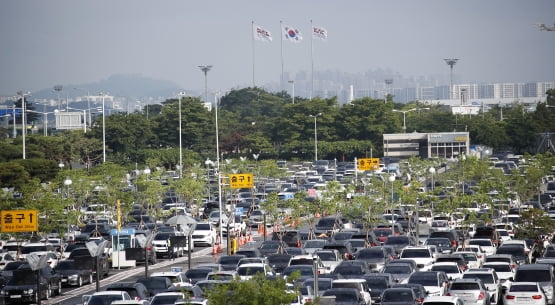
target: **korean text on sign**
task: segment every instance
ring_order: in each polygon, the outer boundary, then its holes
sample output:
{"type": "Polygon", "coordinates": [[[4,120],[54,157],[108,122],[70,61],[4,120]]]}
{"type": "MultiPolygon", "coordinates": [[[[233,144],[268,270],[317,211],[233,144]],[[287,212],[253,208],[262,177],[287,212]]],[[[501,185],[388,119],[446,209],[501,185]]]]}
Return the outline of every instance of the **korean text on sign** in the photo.
{"type": "Polygon", "coordinates": [[[253,174],[231,174],[230,177],[230,187],[233,188],[252,188],[254,185],[254,181],[253,174]]]}
{"type": "Polygon", "coordinates": [[[38,210],[6,210],[4,211],[0,211],[1,231],[4,232],[27,232],[38,231],[38,210]]]}

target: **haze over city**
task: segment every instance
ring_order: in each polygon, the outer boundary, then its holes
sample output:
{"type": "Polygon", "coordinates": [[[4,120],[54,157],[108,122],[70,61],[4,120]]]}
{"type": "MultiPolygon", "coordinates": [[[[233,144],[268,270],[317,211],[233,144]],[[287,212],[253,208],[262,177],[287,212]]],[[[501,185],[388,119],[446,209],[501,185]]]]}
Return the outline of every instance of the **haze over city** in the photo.
{"type": "Polygon", "coordinates": [[[245,1],[155,1],[133,0],[111,1],[79,1],[63,0],[41,1],[25,0],[21,1],[1,1],[0,6],[0,39],[2,46],[0,61],[0,95],[12,95],[19,90],[32,91],[50,88],[57,84],[82,84],[104,80],[115,74],[135,74],[150,78],[171,81],[183,89],[202,90],[205,77],[197,66],[209,64],[215,67],[208,73],[208,86],[212,92],[253,86],[253,49],[252,22],[271,33],[272,42],[254,41],[255,85],[279,88],[281,69],[281,23],[299,30],[303,39],[298,43],[283,40],[283,69],[289,78],[300,72],[311,73],[311,23],[327,30],[327,40],[313,40],[314,71],[338,71],[352,73],[364,73],[369,70],[382,70],[407,77],[433,77],[448,81],[449,69],[444,58],[460,58],[454,69],[455,83],[555,81],[555,32],[540,31],[535,23],[551,25],[555,22],[555,2],[551,0],[527,1],[508,0],[430,1],[331,1],[245,1]]]}

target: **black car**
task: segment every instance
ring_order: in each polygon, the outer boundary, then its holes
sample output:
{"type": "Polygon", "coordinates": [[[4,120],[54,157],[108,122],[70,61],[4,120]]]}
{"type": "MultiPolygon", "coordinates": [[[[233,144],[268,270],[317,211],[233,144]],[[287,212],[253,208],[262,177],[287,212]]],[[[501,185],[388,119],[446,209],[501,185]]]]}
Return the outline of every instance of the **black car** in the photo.
{"type": "Polygon", "coordinates": [[[408,284],[396,284],[391,287],[394,288],[412,288],[417,298],[419,304],[422,304],[427,295],[426,289],[422,286],[424,285],[412,283],[414,284],[410,284],[406,283],[408,284]]]}
{"type": "Polygon", "coordinates": [[[116,282],[118,283],[113,283],[106,287],[106,291],[126,291],[130,295],[132,299],[137,300],[148,300],[150,297],[149,292],[147,288],[143,283],[135,282],[116,282]]]}
{"type": "MultiPolygon", "coordinates": [[[[21,266],[13,272],[13,276],[2,290],[2,294],[5,304],[11,304],[32,303],[36,302],[37,296],[37,291],[36,272],[31,270],[30,265],[26,264],[21,266]]],[[[60,275],[47,265],[40,270],[40,297],[45,300],[55,295],[60,295],[62,290],[62,283],[60,275]]]]}
{"type": "MultiPolygon", "coordinates": [[[[97,266],[95,258],[91,256],[89,250],[86,248],[77,248],[72,251],[69,256],[68,259],[76,261],[78,265],[79,263],[83,268],[92,270],[93,274],[96,275],[96,266],[97,266]]],[[[99,274],[101,279],[109,275],[110,267],[107,256],[105,254],[101,254],[98,258],[99,262],[98,263],[100,271],[99,274]]]]}
{"type": "Polygon", "coordinates": [[[370,273],[372,274],[367,274],[363,277],[365,280],[370,291],[371,296],[373,304],[380,303],[381,299],[381,295],[384,290],[390,288],[394,285],[394,281],[392,276],[387,274],[381,273],[370,273]]]}
{"type": "Polygon", "coordinates": [[[334,270],[333,269],[332,275],[337,278],[360,278],[364,275],[370,272],[368,266],[365,262],[361,261],[343,261],[338,264],[334,270]]]}
{"type": "Polygon", "coordinates": [[[290,259],[292,256],[288,254],[272,254],[268,256],[267,257],[267,258],[269,265],[273,268],[276,273],[282,273],[284,269],[288,266],[290,259]]]}
{"type": "Polygon", "coordinates": [[[280,240],[286,244],[290,247],[300,247],[301,243],[301,234],[296,230],[288,230],[286,231],[277,231],[272,233],[271,240],[280,240]]]}
{"type": "Polygon", "coordinates": [[[54,270],[60,274],[62,278],[62,285],[72,286],[76,286],[81,287],[84,283],[89,284],[93,282],[93,277],[92,270],[86,268],[82,265],[73,260],[62,260],[55,266],[54,270]]]}
{"type": "Polygon", "coordinates": [[[265,257],[271,254],[280,253],[280,249],[283,253],[283,249],[287,246],[286,245],[278,240],[267,240],[262,242],[258,248],[259,251],[261,255],[265,257]]]}
{"type": "Polygon", "coordinates": [[[20,266],[26,264],[26,262],[24,261],[13,261],[7,263],[4,268],[0,273],[0,276],[2,280],[4,285],[11,279],[13,275],[13,271],[17,270],[20,266]]]}
{"type": "Polygon", "coordinates": [[[238,263],[240,259],[246,257],[245,255],[229,255],[227,256],[223,256],[219,258],[218,262],[221,266],[222,271],[231,271],[236,270],[237,266],[238,263]]]}
{"type": "Polygon", "coordinates": [[[137,279],[136,283],[142,283],[147,289],[149,294],[149,298],[161,292],[166,292],[169,288],[173,286],[172,282],[169,278],[165,277],[144,277],[137,279]]]}
{"type": "Polygon", "coordinates": [[[406,305],[412,304],[413,305],[418,305],[418,299],[412,288],[389,288],[382,291],[381,302],[382,305],[397,305],[401,304],[406,305]]]}
{"type": "Polygon", "coordinates": [[[194,284],[199,281],[205,280],[208,274],[209,273],[214,271],[214,269],[213,268],[205,267],[198,267],[187,270],[184,275],[190,280],[192,284],[194,284]]]}
{"type": "Polygon", "coordinates": [[[380,272],[384,267],[390,260],[390,256],[383,247],[374,247],[370,248],[365,248],[358,251],[355,255],[355,261],[362,261],[366,262],[373,271],[380,272]]]}

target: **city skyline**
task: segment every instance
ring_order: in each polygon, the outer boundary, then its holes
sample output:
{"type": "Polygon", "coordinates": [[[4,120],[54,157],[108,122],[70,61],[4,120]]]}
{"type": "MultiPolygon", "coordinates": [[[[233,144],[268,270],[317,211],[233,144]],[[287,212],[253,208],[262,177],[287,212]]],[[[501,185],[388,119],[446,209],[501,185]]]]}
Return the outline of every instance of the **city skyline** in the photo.
{"type": "MultiPolygon", "coordinates": [[[[312,59],[315,71],[337,71],[362,74],[369,70],[386,71],[408,78],[434,78],[445,82],[437,85],[448,85],[450,69],[443,59],[450,58],[460,59],[453,68],[454,83],[488,83],[554,81],[555,62],[552,58],[555,40],[552,32],[538,30],[534,23],[552,23],[555,1],[541,0],[532,2],[496,0],[486,2],[471,0],[460,3],[435,0],[417,2],[402,0],[384,3],[376,1],[350,1],[343,3],[327,0],[317,2],[284,0],[279,2],[223,1],[205,1],[197,3],[185,1],[113,1],[77,2],[67,0],[29,1],[5,1],[0,4],[0,37],[4,46],[0,62],[0,95],[12,95],[19,90],[34,91],[49,88],[56,84],[77,84],[97,82],[116,74],[137,74],[149,78],[172,81],[183,89],[203,90],[205,78],[198,65],[214,65],[206,78],[210,92],[253,86],[253,54],[255,85],[290,90],[289,77],[280,85],[282,63],[285,77],[310,74],[312,59]],[[300,42],[281,41],[280,21],[285,25],[299,30],[303,38],[300,42]],[[273,38],[271,42],[253,40],[252,22],[270,32],[273,38]],[[326,40],[315,39],[311,44],[311,24],[326,29],[326,40]]],[[[324,86],[315,77],[315,90],[322,90],[324,86]]]]}

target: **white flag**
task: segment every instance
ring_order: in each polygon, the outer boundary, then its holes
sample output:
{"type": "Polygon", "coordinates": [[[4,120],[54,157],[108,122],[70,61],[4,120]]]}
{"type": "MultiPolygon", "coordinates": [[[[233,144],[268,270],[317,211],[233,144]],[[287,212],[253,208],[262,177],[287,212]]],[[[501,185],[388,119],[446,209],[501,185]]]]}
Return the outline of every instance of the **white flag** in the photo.
{"type": "Polygon", "coordinates": [[[324,41],[327,40],[327,35],[328,37],[327,30],[321,27],[312,26],[312,37],[317,39],[324,40],[324,41]]]}
{"type": "Polygon", "coordinates": [[[257,25],[254,25],[254,30],[253,28],[254,33],[253,34],[255,39],[258,40],[267,42],[271,42],[272,40],[272,36],[270,32],[257,25]]]}
{"type": "Polygon", "coordinates": [[[283,30],[283,34],[285,39],[294,42],[299,42],[302,40],[302,36],[300,31],[298,29],[287,26],[284,26],[282,30],[283,30]]]}

